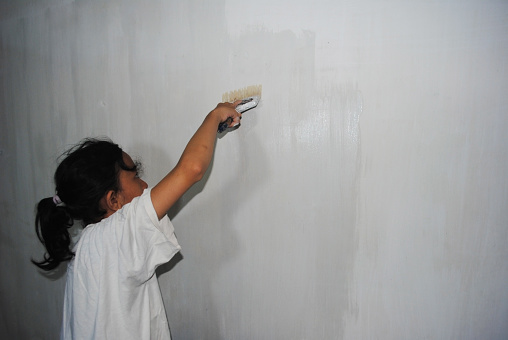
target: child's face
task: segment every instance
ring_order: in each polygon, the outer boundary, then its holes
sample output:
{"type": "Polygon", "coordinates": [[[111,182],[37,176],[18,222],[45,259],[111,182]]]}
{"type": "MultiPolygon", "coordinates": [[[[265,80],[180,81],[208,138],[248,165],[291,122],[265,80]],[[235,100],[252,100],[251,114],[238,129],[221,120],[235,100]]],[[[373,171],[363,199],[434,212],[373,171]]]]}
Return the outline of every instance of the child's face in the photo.
{"type": "MultiPolygon", "coordinates": [[[[146,182],[141,179],[137,171],[128,171],[121,169],[119,175],[120,189],[118,193],[118,198],[122,206],[126,204],[131,202],[133,198],[140,196],[143,192],[148,186],[146,182]]],[[[124,152],[123,155],[123,159],[125,163],[128,167],[134,167],[134,163],[132,159],[128,154],[124,152]]]]}

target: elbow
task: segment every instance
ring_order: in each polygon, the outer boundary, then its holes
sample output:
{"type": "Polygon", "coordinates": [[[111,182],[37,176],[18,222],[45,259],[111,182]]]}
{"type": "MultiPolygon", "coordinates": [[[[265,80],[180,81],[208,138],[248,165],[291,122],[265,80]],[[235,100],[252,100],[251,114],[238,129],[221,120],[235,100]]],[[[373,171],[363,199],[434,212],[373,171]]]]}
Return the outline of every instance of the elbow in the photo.
{"type": "Polygon", "coordinates": [[[200,181],[204,176],[206,172],[207,168],[202,164],[198,162],[192,161],[188,161],[183,163],[181,169],[185,177],[187,177],[190,182],[195,183],[200,181]]]}
{"type": "Polygon", "coordinates": [[[206,172],[206,168],[200,164],[194,164],[189,168],[190,174],[191,175],[195,182],[199,182],[204,176],[206,172]]]}

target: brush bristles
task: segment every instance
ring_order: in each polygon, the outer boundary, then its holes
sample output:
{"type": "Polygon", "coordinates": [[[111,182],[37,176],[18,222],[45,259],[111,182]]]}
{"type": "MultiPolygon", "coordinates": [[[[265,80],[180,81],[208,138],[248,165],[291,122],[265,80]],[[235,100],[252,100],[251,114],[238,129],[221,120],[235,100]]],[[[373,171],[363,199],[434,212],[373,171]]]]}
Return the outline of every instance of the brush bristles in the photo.
{"type": "Polygon", "coordinates": [[[228,92],[223,94],[222,99],[223,102],[233,102],[237,100],[242,99],[249,97],[256,96],[261,96],[262,89],[262,85],[252,85],[254,86],[249,86],[244,88],[233,91],[228,92]]]}

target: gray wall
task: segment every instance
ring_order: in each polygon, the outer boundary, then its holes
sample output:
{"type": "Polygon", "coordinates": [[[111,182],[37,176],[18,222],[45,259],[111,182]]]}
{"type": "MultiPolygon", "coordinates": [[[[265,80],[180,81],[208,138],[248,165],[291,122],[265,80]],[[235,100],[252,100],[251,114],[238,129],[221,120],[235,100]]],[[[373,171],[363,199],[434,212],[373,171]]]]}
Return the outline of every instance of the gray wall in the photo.
{"type": "Polygon", "coordinates": [[[171,212],[184,255],[159,270],[159,279],[174,339],[506,339],[508,335],[508,138],[508,3],[504,1],[322,1],[93,1],[2,1],[0,7],[0,217],[0,334],[2,339],[55,339],[59,332],[64,286],[63,271],[46,278],[28,261],[43,254],[33,229],[35,202],[54,193],[52,179],[58,154],[83,137],[107,135],[146,163],[145,179],[153,185],[172,167],[196,127],[227,91],[254,84],[263,84],[263,100],[257,109],[244,114],[242,128],[220,139],[207,180],[193,188],[171,212]]]}

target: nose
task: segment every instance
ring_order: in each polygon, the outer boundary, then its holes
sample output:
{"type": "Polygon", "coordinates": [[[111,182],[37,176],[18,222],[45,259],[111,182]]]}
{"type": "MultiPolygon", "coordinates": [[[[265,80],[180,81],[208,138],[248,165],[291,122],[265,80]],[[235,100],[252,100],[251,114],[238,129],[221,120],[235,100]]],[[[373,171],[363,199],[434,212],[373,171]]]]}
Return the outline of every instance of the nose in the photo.
{"type": "Polygon", "coordinates": [[[145,189],[149,188],[148,187],[148,184],[143,180],[141,180],[142,184],[142,188],[145,189]]]}

